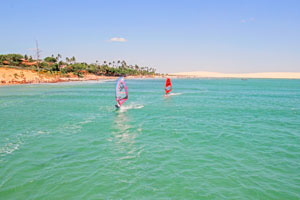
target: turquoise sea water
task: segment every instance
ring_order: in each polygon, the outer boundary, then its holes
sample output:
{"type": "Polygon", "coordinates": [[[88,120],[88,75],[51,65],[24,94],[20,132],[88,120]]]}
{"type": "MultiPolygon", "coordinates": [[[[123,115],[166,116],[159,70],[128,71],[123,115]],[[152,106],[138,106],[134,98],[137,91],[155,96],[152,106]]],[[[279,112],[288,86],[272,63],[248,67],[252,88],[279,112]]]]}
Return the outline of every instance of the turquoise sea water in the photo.
{"type": "Polygon", "coordinates": [[[126,80],[129,91],[129,100],[123,104],[123,108],[117,112],[114,107],[115,103],[114,94],[115,82],[82,82],[51,84],[6,86],[0,87],[0,199],[6,200],[11,199],[300,199],[300,80],[183,79],[172,79],[173,89],[171,96],[164,96],[164,79],[155,80],[126,80]]]}

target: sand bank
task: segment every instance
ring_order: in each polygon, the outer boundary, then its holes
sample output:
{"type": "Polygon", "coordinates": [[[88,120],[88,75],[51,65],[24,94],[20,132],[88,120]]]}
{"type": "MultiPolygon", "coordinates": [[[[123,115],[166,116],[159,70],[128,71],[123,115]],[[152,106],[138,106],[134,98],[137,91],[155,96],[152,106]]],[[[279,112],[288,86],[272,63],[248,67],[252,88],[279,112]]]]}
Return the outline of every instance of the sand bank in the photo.
{"type": "Polygon", "coordinates": [[[209,78],[261,78],[280,79],[300,79],[300,72],[271,72],[257,73],[231,74],[214,72],[199,71],[195,72],[185,72],[169,74],[173,76],[184,77],[190,77],[209,78]]]}

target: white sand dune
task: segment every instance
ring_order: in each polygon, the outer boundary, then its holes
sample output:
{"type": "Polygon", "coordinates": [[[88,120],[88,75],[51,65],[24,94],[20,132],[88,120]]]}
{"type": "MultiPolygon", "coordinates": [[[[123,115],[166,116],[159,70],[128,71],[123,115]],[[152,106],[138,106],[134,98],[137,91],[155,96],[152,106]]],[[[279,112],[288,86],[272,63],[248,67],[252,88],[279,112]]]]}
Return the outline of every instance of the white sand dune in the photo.
{"type": "Polygon", "coordinates": [[[184,72],[169,74],[172,75],[176,76],[181,77],[179,76],[186,77],[194,77],[213,78],[264,78],[283,79],[300,79],[300,72],[273,72],[253,73],[247,73],[241,74],[243,73],[238,74],[226,73],[210,72],[204,71],[197,71],[195,72],[184,72]]]}

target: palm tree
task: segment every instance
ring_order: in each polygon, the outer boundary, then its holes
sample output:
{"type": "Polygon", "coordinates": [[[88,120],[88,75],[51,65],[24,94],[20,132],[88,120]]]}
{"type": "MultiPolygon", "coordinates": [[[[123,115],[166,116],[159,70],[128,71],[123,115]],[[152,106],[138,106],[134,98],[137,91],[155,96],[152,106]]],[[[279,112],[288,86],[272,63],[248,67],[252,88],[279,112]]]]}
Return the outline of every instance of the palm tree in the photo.
{"type": "Polygon", "coordinates": [[[59,54],[57,54],[56,59],[58,63],[59,61],[59,59],[63,57],[59,54]]]}
{"type": "Polygon", "coordinates": [[[71,58],[71,60],[73,63],[74,64],[76,60],[74,56],[71,58]]]}
{"type": "Polygon", "coordinates": [[[66,61],[69,65],[70,60],[67,56],[66,59],[66,61]]]}
{"type": "Polygon", "coordinates": [[[127,67],[127,63],[123,60],[121,63],[122,68],[126,68],[127,67]]]}

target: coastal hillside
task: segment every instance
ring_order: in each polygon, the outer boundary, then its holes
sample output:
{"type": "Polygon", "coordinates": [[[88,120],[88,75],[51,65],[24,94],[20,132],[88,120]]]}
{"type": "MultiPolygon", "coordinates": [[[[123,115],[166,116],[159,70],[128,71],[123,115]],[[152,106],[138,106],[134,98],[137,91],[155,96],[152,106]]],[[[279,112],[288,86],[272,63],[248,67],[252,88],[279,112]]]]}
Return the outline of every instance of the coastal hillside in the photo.
{"type": "Polygon", "coordinates": [[[24,69],[6,68],[0,67],[0,85],[20,84],[37,83],[53,83],[57,82],[74,81],[94,80],[103,79],[108,79],[113,78],[115,77],[102,76],[98,76],[90,73],[86,73],[81,76],[83,77],[79,77],[71,73],[66,74],[64,75],[48,73],[41,72],[37,72],[33,70],[24,69]]]}
{"type": "Polygon", "coordinates": [[[55,79],[55,77],[43,76],[39,74],[33,70],[16,69],[10,68],[0,68],[0,84],[14,84],[31,83],[35,83],[47,81],[54,81],[55,79]]]}
{"type": "Polygon", "coordinates": [[[2,54],[0,57],[0,84],[13,84],[36,83],[43,83],[67,81],[87,80],[108,79],[115,78],[120,76],[129,77],[127,76],[136,77],[153,77],[160,74],[157,73],[155,68],[127,64],[127,62],[123,60],[108,62],[104,60],[102,64],[97,61],[95,63],[77,62],[75,57],[62,59],[62,57],[59,53],[57,56],[52,55],[44,58],[45,59],[33,59],[32,56],[17,54],[2,54]]]}

